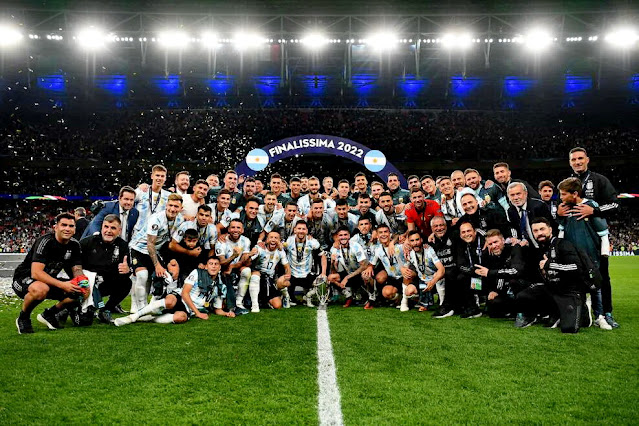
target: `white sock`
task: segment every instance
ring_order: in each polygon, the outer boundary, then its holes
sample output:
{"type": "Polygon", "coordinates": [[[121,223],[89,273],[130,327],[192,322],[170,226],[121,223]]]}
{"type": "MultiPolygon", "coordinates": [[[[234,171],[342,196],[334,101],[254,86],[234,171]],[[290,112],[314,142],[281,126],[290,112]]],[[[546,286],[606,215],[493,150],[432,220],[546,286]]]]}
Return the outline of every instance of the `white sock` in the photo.
{"type": "Polygon", "coordinates": [[[249,286],[249,292],[251,301],[252,309],[259,308],[259,302],[258,297],[259,299],[260,283],[260,275],[252,275],[250,279],[249,286]]]}
{"type": "Polygon", "coordinates": [[[137,281],[137,276],[132,274],[130,275],[131,285],[131,289],[129,293],[131,300],[131,306],[130,311],[133,312],[137,311],[138,308],[135,294],[135,290],[137,281]]]}
{"type": "Polygon", "coordinates": [[[436,289],[439,296],[439,302],[440,306],[444,303],[445,291],[445,283],[443,278],[436,283],[436,289]]]}
{"type": "Polygon", "coordinates": [[[402,284],[402,297],[400,305],[400,310],[408,310],[408,298],[406,294],[406,292],[407,286],[404,284],[402,284]]]}
{"type": "Polygon", "coordinates": [[[148,279],[149,274],[147,270],[144,270],[136,273],[136,280],[134,289],[136,305],[136,311],[142,309],[147,303],[147,297],[146,286],[148,279]]]}
{"type": "Polygon", "coordinates": [[[152,313],[157,310],[166,309],[166,299],[160,299],[158,300],[153,300],[147,305],[143,308],[136,312],[130,315],[134,322],[138,320],[141,316],[152,313]]]}
{"type": "Polygon", "coordinates": [[[173,314],[164,314],[154,318],[153,322],[161,324],[170,324],[174,323],[173,318],[173,314]]]}
{"type": "Polygon", "coordinates": [[[244,296],[245,296],[249,286],[249,282],[251,275],[250,269],[246,268],[241,271],[238,286],[238,292],[236,298],[236,306],[244,308],[243,302],[244,296]]]}

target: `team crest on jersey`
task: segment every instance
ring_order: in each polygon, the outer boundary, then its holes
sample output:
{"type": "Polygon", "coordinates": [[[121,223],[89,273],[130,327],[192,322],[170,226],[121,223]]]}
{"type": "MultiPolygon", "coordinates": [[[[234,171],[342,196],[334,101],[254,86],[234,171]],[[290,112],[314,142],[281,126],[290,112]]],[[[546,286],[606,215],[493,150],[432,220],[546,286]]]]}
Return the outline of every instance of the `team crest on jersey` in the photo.
{"type": "Polygon", "coordinates": [[[399,197],[399,203],[403,203],[404,202],[404,198],[403,197],[399,197]]]}
{"type": "Polygon", "coordinates": [[[132,263],[134,266],[138,264],[138,260],[137,258],[133,258],[132,263]]]}
{"type": "Polygon", "coordinates": [[[180,230],[179,229],[178,234],[179,236],[183,236],[184,235],[184,231],[180,230]]]}
{"type": "Polygon", "coordinates": [[[487,228],[487,223],[485,219],[486,218],[481,218],[481,227],[483,228],[487,228]]]}
{"type": "Polygon", "coordinates": [[[593,183],[592,181],[588,181],[586,184],[586,189],[590,189],[589,190],[593,189],[593,183]]]}
{"type": "Polygon", "coordinates": [[[66,260],[70,259],[71,257],[71,251],[66,251],[64,258],[66,260]]]}
{"type": "Polygon", "coordinates": [[[484,199],[487,204],[491,202],[491,197],[488,195],[487,194],[484,198],[484,199]]]}
{"type": "Polygon", "coordinates": [[[449,238],[446,243],[446,245],[450,247],[451,245],[452,247],[452,242],[449,238]]]}
{"type": "Polygon", "coordinates": [[[556,257],[556,253],[555,248],[552,248],[551,251],[551,258],[555,258],[556,257]]]}
{"type": "Polygon", "coordinates": [[[157,224],[153,224],[152,226],[152,230],[156,231],[157,229],[158,231],[159,227],[157,224]]]}

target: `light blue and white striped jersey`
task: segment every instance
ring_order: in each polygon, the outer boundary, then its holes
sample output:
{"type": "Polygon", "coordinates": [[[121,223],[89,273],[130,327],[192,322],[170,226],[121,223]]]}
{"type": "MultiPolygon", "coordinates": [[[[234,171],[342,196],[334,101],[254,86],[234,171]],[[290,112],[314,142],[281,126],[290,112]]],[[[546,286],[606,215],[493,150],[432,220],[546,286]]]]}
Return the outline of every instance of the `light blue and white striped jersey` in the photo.
{"type": "Polygon", "coordinates": [[[283,249],[276,249],[274,252],[257,246],[258,253],[253,258],[253,270],[261,273],[267,275],[272,278],[275,274],[275,269],[278,263],[285,265],[289,264],[286,254],[283,249]]]}
{"type": "Polygon", "coordinates": [[[130,248],[145,254],[148,254],[147,240],[147,235],[152,235],[157,237],[155,244],[154,243],[157,252],[165,243],[169,241],[185,220],[180,212],[173,221],[168,221],[166,214],[166,210],[161,211],[153,214],[148,218],[146,229],[141,229],[136,233],[134,234],[133,238],[129,244],[130,248]]]}
{"type": "Polygon", "coordinates": [[[361,245],[365,252],[369,262],[373,262],[372,261],[374,257],[374,253],[376,248],[379,244],[378,242],[373,242],[372,237],[371,239],[371,234],[365,235],[359,233],[350,238],[350,243],[356,243],[361,245]]]}
{"type": "Polygon", "coordinates": [[[368,260],[364,248],[359,244],[355,242],[351,243],[349,241],[349,246],[346,248],[342,247],[338,248],[332,247],[330,251],[332,260],[334,254],[337,255],[336,264],[337,262],[338,272],[345,272],[348,274],[352,273],[359,268],[362,262],[368,260]]]}
{"type": "Polygon", "coordinates": [[[390,277],[397,279],[402,278],[401,267],[405,265],[406,261],[405,260],[402,246],[398,244],[392,244],[392,249],[390,243],[388,247],[379,244],[374,251],[374,258],[372,262],[373,265],[377,265],[381,262],[385,270],[390,277]]]}
{"type": "MultiPolygon", "coordinates": [[[[184,284],[192,285],[189,295],[197,310],[201,312],[211,311],[211,306],[215,309],[222,309],[223,305],[223,300],[226,296],[226,287],[223,282],[221,273],[218,274],[217,278],[212,278],[213,284],[209,289],[199,282],[199,276],[197,268],[191,272],[185,280],[184,284]]],[[[189,315],[193,315],[194,313],[186,303],[184,303],[189,315]]]]}
{"type": "Polygon", "coordinates": [[[217,229],[213,224],[208,224],[203,227],[198,226],[197,220],[186,221],[181,224],[177,231],[171,237],[179,243],[183,240],[185,231],[189,229],[195,229],[198,233],[198,237],[199,245],[204,249],[209,250],[214,248],[218,237],[217,229]]]}
{"type": "Polygon", "coordinates": [[[152,214],[157,213],[166,209],[166,206],[170,192],[162,188],[159,194],[152,191],[150,186],[146,192],[144,192],[139,189],[134,190],[136,194],[134,207],[139,211],[139,217],[132,233],[134,236],[138,230],[146,230],[146,224],[149,218],[152,214]]]}
{"type": "Polygon", "coordinates": [[[284,209],[279,209],[276,207],[272,212],[268,213],[265,212],[264,205],[260,205],[258,211],[258,219],[264,228],[271,220],[275,223],[279,223],[279,222],[284,220],[284,209]]]}
{"type": "Polygon", "coordinates": [[[217,203],[206,204],[212,209],[212,224],[216,225],[220,222],[224,228],[228,227],[232,218],[234,217],[232,212],[228,208],[221,212],[217,211],[217,203]]]}
{"type": "Polygon", "coordinates": [[[331,232],[334,233],[341,226],[346,226],[352,234],[357,229],[359,218],[359,216],[349,212],[347,214],[347,218],[340,219],[335,209],[327,209],[327,215],[331,222],[331,232]]]}
{"type": "Polygon", "coordinates": [[[301,243],[296,243],[296,237],[293,235],[288,238],[284,245],[284,249],[289,263],[291,267],[291,276],[298,278],[306,278],[311,273],[313,266],[313,250],[316,250],[320,248],[320,243],[315,239],[308,239],[301,243]]]}
{"type": "Polygon", "coordinates": [[[411,251],[409,257],[410,264],[415,268],[421,283],[425,283],[431,280],[433,276],[437,271],[436,263],[441,263],[433,248],[427,245],[424,245],[421,251],[416,253],[415,249],[411,251]]]}
{"type": "MultiPolygon", "coordinates": [[[[298,209],[301,215],[306,216],[310,212],[312,204],[311,202],[311,198],[310,194],[306,194],[299,199],[297,203],[298,205],[298,209]]],[[[332,198],[328,198],[324,200],[324,207],[325,211],[329,209],[335,209],[335,202],[332,198]]]]}
{"type": "Polygon", "coordinates": [[[224,242],[218,240],[215,245],[215,252],[217,257],[222,256],[227,259],[231,257],[233,253],[234,248],[238,246],[242,248],[241,254],[234,259],[231,264],[239,263],[244,253],[249,253],[251,249],[251,244],[248,238],[242,235],[237,241],[232,241],[229,235],[224,242]]]}

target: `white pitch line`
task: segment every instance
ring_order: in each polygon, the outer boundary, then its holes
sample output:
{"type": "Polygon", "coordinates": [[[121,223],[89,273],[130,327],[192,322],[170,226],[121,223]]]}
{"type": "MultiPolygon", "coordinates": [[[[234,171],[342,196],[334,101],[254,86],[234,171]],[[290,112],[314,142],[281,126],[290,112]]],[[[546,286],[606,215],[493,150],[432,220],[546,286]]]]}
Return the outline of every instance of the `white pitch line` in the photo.
{"type": "Polygon", "coordinates": [[[319,425],[343,425],[343,418],[341,408],[341,399],[337,381],[336,372],[326,308],[321,306],[317,311],[318,372],[319,395],[318,400],[319,425]]]}

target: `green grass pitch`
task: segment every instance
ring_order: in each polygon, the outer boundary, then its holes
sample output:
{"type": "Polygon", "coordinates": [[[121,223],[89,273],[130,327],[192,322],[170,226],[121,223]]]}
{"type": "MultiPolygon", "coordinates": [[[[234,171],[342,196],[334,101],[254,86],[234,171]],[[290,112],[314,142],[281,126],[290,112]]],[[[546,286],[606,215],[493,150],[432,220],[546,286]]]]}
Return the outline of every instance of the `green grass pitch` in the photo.
{"type": "MultiPolygon", "coordinates": [[[[615,316],[621,328],[607,332],[592,327],[572,336],[538,326],[517,330],[510,321],[489,319],[462,320],[458,317],[436,320],[427,313],[413,311],[403,314],[394,309],[329,308],[330,327],[345,424],[554,423],[587,423],[636,424],[639,418],[639,258],[628,257],[611,259],[615,316]]],[[[124,423],[177,424],[211,423],[220,424],[313,424],[318,422],[316,311],[301,306],[285,311],[267,311],[234,319],[191,320],[185,325],[136,324],[120,328],[98,324],[88,328],[73,328],[69,322],[64,330],[48,331],[34,319],[35,335],[17,335],[14,322],[20,307],[17,298],[0,299],[0,424],[124,423]]],[[[36,312],[52,303],[47,300],[36,312]]]]}

